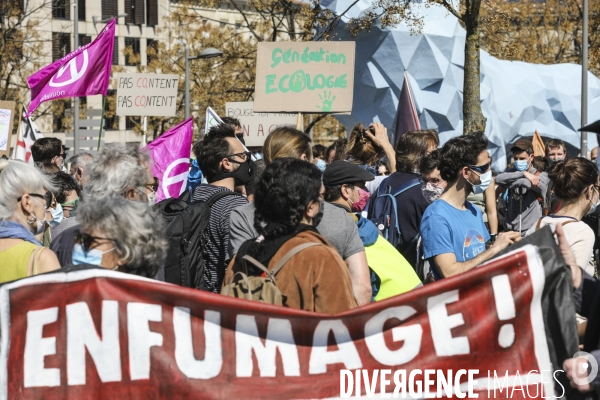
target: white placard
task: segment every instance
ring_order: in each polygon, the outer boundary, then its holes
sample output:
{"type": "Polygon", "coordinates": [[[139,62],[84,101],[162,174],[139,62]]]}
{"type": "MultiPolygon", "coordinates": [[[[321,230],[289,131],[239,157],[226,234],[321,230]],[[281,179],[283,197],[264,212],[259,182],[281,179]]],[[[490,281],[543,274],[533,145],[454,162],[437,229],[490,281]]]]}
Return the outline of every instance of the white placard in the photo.
{"type": "Polygon", "coordinates": [[[117,105],[116,114],[120,116],[176,116],[176,109],[178,85],[179,76],[174,74],[116,74],[117,88],[117,105]]]}
{"type": "Polygon", "coordinates": [[[245,143],[247,147],[261,147],[269,133],[280,126],[296,126],[297,118],[297,114],[287,113],[255,113],[253,110],[253,102],[228,102],[226,105],[226,116],[236,118],[240,120],[244,134],[245,143]]]}

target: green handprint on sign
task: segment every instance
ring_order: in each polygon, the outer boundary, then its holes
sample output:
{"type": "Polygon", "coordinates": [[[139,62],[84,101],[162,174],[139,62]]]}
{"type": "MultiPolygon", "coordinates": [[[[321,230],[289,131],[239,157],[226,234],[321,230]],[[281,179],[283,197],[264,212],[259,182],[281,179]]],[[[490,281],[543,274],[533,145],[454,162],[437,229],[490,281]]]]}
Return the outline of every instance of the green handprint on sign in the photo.
{"type": "Polygon", "coordinates": [[[322,102],[322,105],[317,105],[315,106],[323,112],[330,112],[332,108],[332,104],[333,102],[336,98],[336,96],[332,96],[332,92],[323,91],[323,95],[319,94],[319,97],[322,102]]]}

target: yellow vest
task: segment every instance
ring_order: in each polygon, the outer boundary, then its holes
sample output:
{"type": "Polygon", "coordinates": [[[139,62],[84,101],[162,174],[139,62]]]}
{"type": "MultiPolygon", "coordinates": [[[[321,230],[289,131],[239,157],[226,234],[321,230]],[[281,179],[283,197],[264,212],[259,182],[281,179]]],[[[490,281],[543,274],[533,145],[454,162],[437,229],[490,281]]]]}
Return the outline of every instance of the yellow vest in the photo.
{"type": "Polygon", "coordinates": [[[29,261],[32,253],[38,246],[27,241],[22,241],[22,242],[10,248],[0,252],[0,283],[7,282],[27,277],[29,261]]]}
{"type": "Polygon", "coordinates": [[[406,260],[396,249],[394,246],[381,236],[379,236],[374,244],[365,247],[366,258],[370,268],[375,272],[381,281],[379,291],[375,297],[375,301],[379,301],[410,291],[420,284],[421,282],[412,266],[406,260]]]}

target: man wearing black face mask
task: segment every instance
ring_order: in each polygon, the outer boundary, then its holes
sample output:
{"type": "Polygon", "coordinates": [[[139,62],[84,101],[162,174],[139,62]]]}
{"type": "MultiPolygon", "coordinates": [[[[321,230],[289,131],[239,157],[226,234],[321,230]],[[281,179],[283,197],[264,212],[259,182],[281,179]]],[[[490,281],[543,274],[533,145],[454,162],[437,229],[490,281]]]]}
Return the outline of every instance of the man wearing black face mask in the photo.
{"type": "Polygon", "coordinates": [[[229,190],[232,194],[217,200],[211,208],[211,214],[206,234],[210,242],[204,247],[204,258],[206,262],[203,279],[203,286],[207,287],[214,292],[219,292],[225,273],[228,259],[227,248],[229,241],[229,222],[231,211],[235,208],[247,204],[247,200],[243,197],[232,192],[236,186],[244,185],[250,181],[254,170],[254,164],[251,160],[250,154],[236,137],[234,128],[228,124],[224,123],[210,129],[204,139],[194,145],[193,150],[197,158],[199,166],[207,180],[208,184],[201,184],[193,192],[193,202],[204,202],[216,194],[229,190]]]}

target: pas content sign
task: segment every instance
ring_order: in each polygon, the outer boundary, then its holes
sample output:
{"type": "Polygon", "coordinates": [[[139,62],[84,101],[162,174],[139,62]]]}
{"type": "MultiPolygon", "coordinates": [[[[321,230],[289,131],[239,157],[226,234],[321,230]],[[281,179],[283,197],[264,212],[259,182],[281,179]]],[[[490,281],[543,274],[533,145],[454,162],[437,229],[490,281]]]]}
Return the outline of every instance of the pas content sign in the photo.
{"type": "Polygon", "coordinates": [[[244,134],[244,138],[246,146],[251,147],[255,147],[262,146],[267,136],[275,129],[281,126],[291,125],[295,127],[297,119],[297,114],[287,113],[257,113],[253,112],[254,102],[228,102],[226,105],[226,115],[240,120],[244,134]]]}
{"type": "Polygon", "coordinates": [[[267,42],[258,43],[254,112],[348,112],[352,110],[355,49],[355,42],[267,42]]]}
{"type": "Polygon", "coordinates": [[[117,74],[117,108],[116,113],[120,116],[175,116],[178,85],[178,75],[172,74],[117,74]]]}

